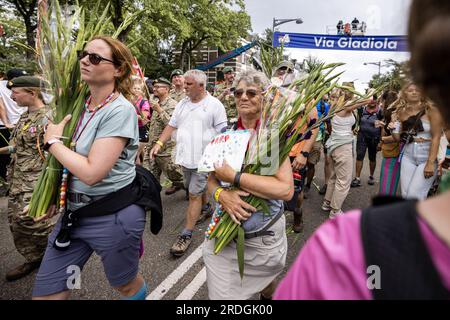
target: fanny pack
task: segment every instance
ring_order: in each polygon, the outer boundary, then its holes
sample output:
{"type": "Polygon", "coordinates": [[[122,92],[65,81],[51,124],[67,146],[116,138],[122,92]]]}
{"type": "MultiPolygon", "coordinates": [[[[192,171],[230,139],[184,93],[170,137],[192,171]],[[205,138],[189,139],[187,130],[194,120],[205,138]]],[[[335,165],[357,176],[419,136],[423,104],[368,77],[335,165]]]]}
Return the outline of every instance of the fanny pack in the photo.
{"type": "Polygon", "coordinates": [[[248,239],[249,239],[261,236],[268,236],[266,235],[274,236],[275,234],[273,231],[269,230],[283,215],[284,213],[284,209],[281,209],[277,215],[264,227],[260,230],[255,232],[245,233],[245,238],[248,239]]]}
{"type": "Polygon", "coordinates": [[[382,153],[384,158],[394,158],[399,156],[400,152],[400,144],[397,142],[393,142],[395,143],[383,143],[381,146],[382,153]]]}
{"type": "Polygon", "coordinates": [[[113,214],[133,204],[139,205],[146,211],[151,211],[151,222],[150,229],[153,234],[157,234],[161,230],[163,220],[161,198],[160,196],[161,186],[154,176],[147,170],[140,165],[136,165],[136,175],[132,183],[120,189],[105,196],[98,198],[92,197],[93,200],[86,205],[74,211],[66,210],[61,221],[61,228],[54,242],[54,247],[59,250],[66,250],[70,245],[70,233],[72,228],[77,226],[80,219],[84,218],[101,216],[113,214]]]}

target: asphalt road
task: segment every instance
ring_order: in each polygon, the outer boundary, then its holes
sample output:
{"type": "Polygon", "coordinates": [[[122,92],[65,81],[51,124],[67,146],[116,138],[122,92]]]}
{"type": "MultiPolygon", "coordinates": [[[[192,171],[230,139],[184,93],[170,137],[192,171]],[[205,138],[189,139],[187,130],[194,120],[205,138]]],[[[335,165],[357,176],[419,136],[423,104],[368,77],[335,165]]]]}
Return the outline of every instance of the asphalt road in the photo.
{"type": "MultiPolygon", "coordinates": [[[[160,233],[156,236],[151,234],[148,223],[144,235],[144,241],[145,251],[140,263],[140,271],[147,282],[151,299],[192,299],[197,300],[208,299],[204,270],[204,264],[202,260],[199,247],[205,239],[203,235],[208,222],[198,226],[195,231],[193,241],[188,251],[183,257],[174,258],[170,255],[169,251],[178,233],[183,228],[184,214],[188,203],[184,199],[184,194],[182,191],[168,197],[162,193],[164,212],[164,225],[160,233]]],[[[6,198],[0,198],[0,299],[30,299],[34,280],[36,272],[14,282],[6,282],[5,275],[8,270],[24,262],[23,258],[15,249],[8,226],[6,209],[7,203],[6,198]]],[[[320,208],[323,197],[317,193],[316,189],[312,188],[304,204],[304,230],[301,234],[292,233],[291,228],[293,217],[291,212],[286,212],[287,221],[288,247],[287,265],[283,273],[279,277],[281,278],[293,262],[306,240],[327,218],[327,213],[323,212],[320,208]]],[[[104,274],[100,258],[94,254],[85,266],[81,276],[81,288],[73,291],[70,299],[119,299],[120,297],[109,285],[104,274]]],[[[362,186],[358,188],[352,188],[344,204],[343,209],[361,208],[369,206],[371,199],[378,191],[378,182],[380,158],[375,175],[376,184],[372,186],[367,185],[368,173],[368,162],[366,158],[362,175],[362,186]]],[[[315,181],[317,185],[323,185],[323,161],[317,167],[315,181]]]]}

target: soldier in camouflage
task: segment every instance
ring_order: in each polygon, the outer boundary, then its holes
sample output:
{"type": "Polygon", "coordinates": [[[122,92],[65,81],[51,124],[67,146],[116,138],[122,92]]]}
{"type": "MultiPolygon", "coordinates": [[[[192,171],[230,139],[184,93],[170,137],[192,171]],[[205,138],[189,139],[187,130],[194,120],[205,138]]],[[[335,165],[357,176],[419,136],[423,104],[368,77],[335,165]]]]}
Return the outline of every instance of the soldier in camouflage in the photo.
{"type": "Polygon", "coordinates": [[[169,93],[170,98],[174,99],[177,103],[186,97],[185,91],[184,88],[184,80],[183,71],[179,69],[176,69],[172,71],[171,75],[170,80],[173,86],[169,93]]]}
{"type": "Polygon", "coordinates": [[[10,185],[8,204],[8,219],[16,248],[25,258],[26,262],[7,273],[6,280],[11,281],[19,279],[30,273],[39,266],[46,249],[48,237],[56,221],[48,219],[37,221],[27,215],[24,210],[28,205],[36,182],[41,172],[45,158],[43,151],[44,141],[43,136],[49,113],[49,109],[45,106],[40,89],[41,83],[38,77],[22,76],[9,81],[7,86],[12,90],[11,98],[20,106],[28,106],[28,110],[22,114],[12,134],[9,146],[0,148],[0,154],[11,154],[12,158],[8,172],[8,178],[10,185]]]}
{"type": "Polygon", "coordinates": [[[229,122],[236,122],[238,117],[235,100],[233,93],[234,88],[232,87],[233,85],[235,75],[233,69],[230,67],[226,67],[222,69],[225,79],[224,83],[221,84],[216,87],[214,95],[217,98],[221,101],[225,108],[227,116],[229,122]]]}
{"type": "MultiPolygon", "coordinates": [[[[177,102],[169,96],[170,81],[164,78],[160,78],[155,80],[153,84],[155,97],[159,98],[159,103],[154,103],[154,113],[150,123],[149,138],[148,151],[155,144],[164,129],[167,125],[177,104],[177,102]]],[[[155,177],[159,180],[162,172],[172,181],[172,187],[167,189],[165,193],[168,195],[172,194],[183,188],[183,175],[180,166],[174,164],[173,158],[172,156],[174,151],[175,143],[174,141],[168,141],[157,155],[154,160],[150,160],[150,164],[149,169],[155,177]]],[[[147,157],[149,157],[147,152],[147,157]]]]}

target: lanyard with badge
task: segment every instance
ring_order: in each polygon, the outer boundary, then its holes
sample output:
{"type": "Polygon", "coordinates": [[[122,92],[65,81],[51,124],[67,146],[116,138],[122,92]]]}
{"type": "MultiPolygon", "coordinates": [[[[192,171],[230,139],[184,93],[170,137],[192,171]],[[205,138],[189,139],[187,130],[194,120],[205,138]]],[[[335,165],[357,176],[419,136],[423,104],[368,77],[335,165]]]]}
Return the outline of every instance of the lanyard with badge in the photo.
{"type": "MultiPolygon", "coordinates": [[[[88,120],[81,129],[82,130],[78,133],[80,129],[85,114],[90,104],[91,100],[91,95],[86,101],[85,106],[81,115],[78,121],[76,128],[72,137],[72,141],[70,144],[70,149],[75,152],[77,142],[86,128],[89,123],[93,118],[98,110],[99,110],[109,103],[112,99],[115,93],[116,92],[112,92],[102,103],[95,107],[91,115],[88,120]]],[[[68,187],[69,171],[65,166],[63,170],[61,185],[60,190],[60,214],[65,210],[65,206],[67,202],[66,199],[66,195],[68,191],[68,187]]]]}
{"type": "Polygon", "coordinates": [[[85,106],[80,117],[73,135],[72,137],[72,141],[70,145],[71,149],[75,151],[76,144],[89,123],[93,118],[98,110],[99,110],[109,103],[112,99],[115,93],[116,92],[112,92],[103,102],[94,108],[91,115],[87,121],[81,129],[80,133],[78,135],[78,132],[80,128],[84,118],[85,113],[89,106],[92,98],[90,95],[86,101],[85,106]]]}
{"type": "MultiPolygon", "coordinates": [[[[67,249],[71,242],[70,237],[70,229],[73,225],[74,221],[73,212],[69,210],[68,212],[66,207],[67,201],[66,201],[68,190],[69,171],[65,166],[63,169],[62,179],[60,189],[60,202],[59,213],[62,215],[61,226],[60,230],[54,242],[54,247],[58,250],[63,250],[67,249]]],[[[116,92],[112,92],[102,103],[94,108],[92,114],[82,128],[80,129],[85,114],[91,101],[91,96],[86,100],[85,107],[78,121],[76,128],[72,137],[72,141],[70,145],[71,150],[75,151],[76,144],[82,134],[91,120],[95,116],[96,112],[102,108],[110,102],[116,92]]]]}

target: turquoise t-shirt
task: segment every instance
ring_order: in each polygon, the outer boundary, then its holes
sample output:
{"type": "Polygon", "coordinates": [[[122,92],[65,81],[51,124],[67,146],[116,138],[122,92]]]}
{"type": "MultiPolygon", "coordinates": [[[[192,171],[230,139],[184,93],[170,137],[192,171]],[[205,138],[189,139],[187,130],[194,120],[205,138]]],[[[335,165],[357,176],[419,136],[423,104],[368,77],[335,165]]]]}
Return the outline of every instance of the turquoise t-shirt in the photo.
{"type": "MultiPolygon", "coordinates": [[[[129,139],[119,158],[111,170],[103,180],[91,186],[88,185],[79,180],[76,176],[72,176],[70,184],[69,192],[78,193],[82,193],[93,196],[105,195],[118,190],[124,187],[132,182],[135,176],[135,159],[138,149],[139,143],[138,120],[135,109],[131,103],[121,94],[111,103],[98,110],[84,130],[77,142],[75,151],[80,154],[87,157],[93,143],[97,139],[109,137],[123,137],[129,139]]],[[[92,112],[87,110],[84,114],[78,134],[92,115],[92,112]]]]}

